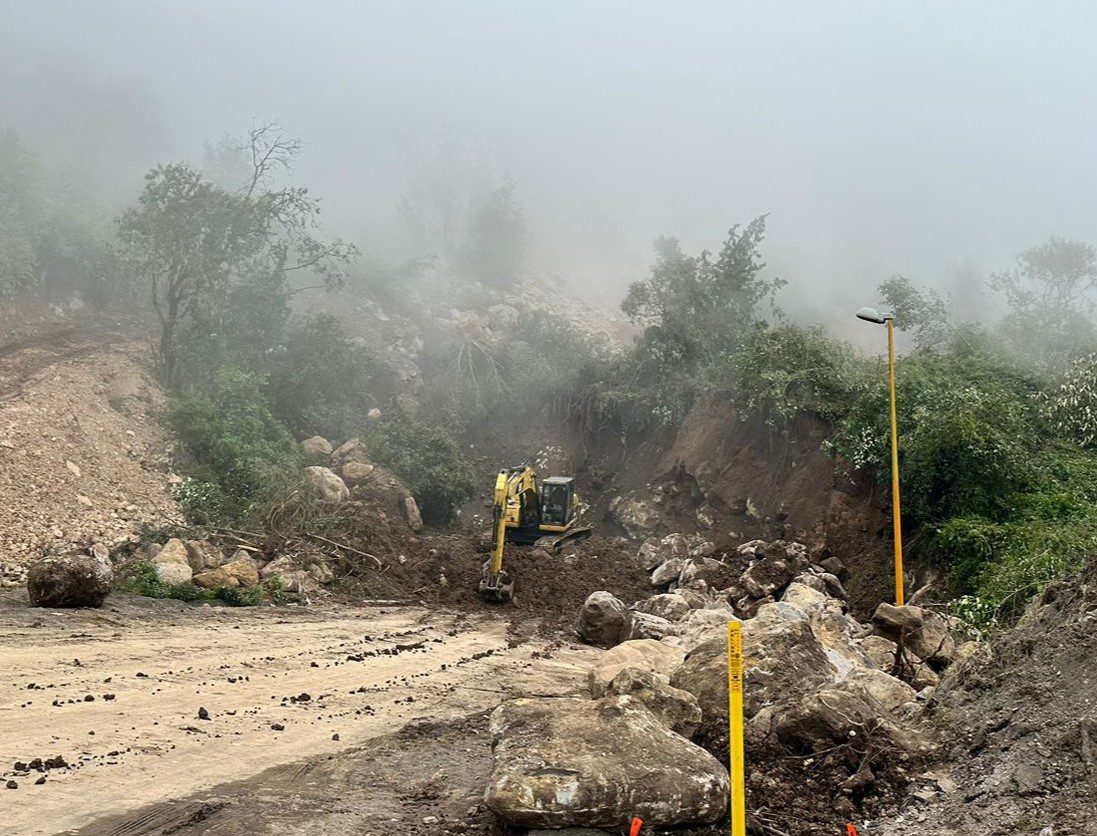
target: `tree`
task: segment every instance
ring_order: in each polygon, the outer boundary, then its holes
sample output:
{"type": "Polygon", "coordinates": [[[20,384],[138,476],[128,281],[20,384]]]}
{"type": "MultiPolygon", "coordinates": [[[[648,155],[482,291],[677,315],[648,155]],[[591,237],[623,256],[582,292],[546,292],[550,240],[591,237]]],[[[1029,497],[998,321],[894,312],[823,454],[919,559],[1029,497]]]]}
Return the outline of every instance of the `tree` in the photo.
{"type": "Polygon", "coordinates": [[[1056,372],[1072,360],[1093,350],[1097,345],[1097,331],[1089,317],[1094,303],[1092,292],[1097,285],[1097,251],[1089,244],[1053,236],[1045,243],[1022,252],[1016,257],[1017,267],[1013,270],[992,274],[988,284],[1004,296],[1008,309],[1001,326],[1002,334],[1026,364],[1044,373],[1056,372]]]}
{"type": "Polygon", "coordinates": [[[525,242],[525,223],[516,194],[517,185],[512,176],[507,173],[502,184],[496,188],[478,205],[473,207],[468,225],[467,238],[459,259],[463,271],[471,278],[496,286],[513,286],[521,269],[525,242]]]}
{"type": "Polygon", "coordinates": [[[645,327],[645,344],[662,359],[692,369],[723,355],[733,354],[741,349],[759,319],[758,308],[766,300],[772,305],[775,293],[785,282],[778,278],[766,279],[761,276],[764,265],[758,250],[765,233],[765,216],[760,216],[744,227],[733,226],[716,258],[707,250],[697,257],[686,256],[676,238],[660,238],[655,243],[657,259],[649,279],[631,284],[622,308],[632,321],[645,327]]]}
{"type": "Polygon", "coordinates": [[[234,192],[209,180],[184,162],[157,166],[146,175],[146,184],[136,207],[125,210],[118,222],[127,265],[148,288],[160,323],[159,359],[164,380],[173,387],[177,382],[180,332],[184,327],[208,328],[217,312],[223,308],[233,286],[245,281],[262,284],[270,293],[287,293],[287,276],[294,271],[310,271],[327,284],[339,280],[338,268],[352,256],[355,248],[339,240],[325,241],[315,236],[319,204],[304,187],[272,185],[278,171],[288,171],[300,150],[300,142],[282,137],[275,125],[269,124],[254,128],[240,151],[248,162],[246,179],[234,192]]]}
{"type": "Polygon", "coordinates": [[[83,191],[48,167],[11,133],[0,134],[0,296],[16,293],[33,293],[64,298],[76,292],[92,302],[106,302],[112,288],[114,247],[107,214],[83,191]]]}
{"type": "Polygon", "coordinates": [[[919,289],[904,277],[896,274],[877,286],[887,308],[895,317],[895,328],[912,332],[917,348],[930,349],[944,345],[950,327],[948,305],[938,292],[932,289],[919,289]]]}

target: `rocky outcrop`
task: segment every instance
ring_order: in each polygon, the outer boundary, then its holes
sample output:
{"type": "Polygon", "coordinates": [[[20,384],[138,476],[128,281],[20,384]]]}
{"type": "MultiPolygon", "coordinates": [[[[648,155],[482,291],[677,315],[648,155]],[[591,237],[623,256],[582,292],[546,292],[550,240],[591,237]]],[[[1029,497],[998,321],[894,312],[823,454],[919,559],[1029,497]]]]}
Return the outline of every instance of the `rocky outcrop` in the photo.
{"type": "Polygon", "coordinates": [[[30,566],[27,576],[27,589],[31,605],[37,607],[63,608],[84,607],[100,607],[110,591],[113,583],[113,572],[108,561],[85,554],[46,556],[30,566]]]}
{"type": "Polygon", "coordinates": [[[634,816],[640,816],[648,827],[665,827],[688,823],[717,822],[727,810],[728,778],[725,768],[712,755],[671,730],[640,701],[630,696],[610,695],[596,701],[577,699],[521,699],[503,703],[491,716],[493,768],[484,803],[506,823],[524,827],[563,827],[586,826],[613,829],[626,828],[634,816]]]}

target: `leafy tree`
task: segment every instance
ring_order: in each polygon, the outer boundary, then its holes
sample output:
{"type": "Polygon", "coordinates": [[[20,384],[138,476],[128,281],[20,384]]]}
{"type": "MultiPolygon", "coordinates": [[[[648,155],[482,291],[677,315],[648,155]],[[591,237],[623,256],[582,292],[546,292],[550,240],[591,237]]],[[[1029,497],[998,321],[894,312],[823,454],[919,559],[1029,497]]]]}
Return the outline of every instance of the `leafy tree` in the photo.
{"type": "Polygon", "coordinates": [[[631,284],[622,308],[632,321],[645,327],[644,341],[652,352],[668,365],[692,371],[720,356],[737,352],[759,320],[758,307],[767,300],[772,304],[774,294],[784,283],[781,279],[763,279],[761,272],[765,266],[758,251],[765,232],[765,216],[760,216],[744,227],[733,226],[716,258],[706,250],[696,257],[686,256],[676,238],[660,238],[656,243],[657,259],[649,279],[631,284]]]}
{"type": "Polygon", "coordinates": [[[241,281],[262,277],[273,292],[286,293],[286,275],[294,271],[310,271],[329,283],[339,279],[338,268],[349,259],[355,249],[339,240],[325,241],[315,235],[319,205],[305,187],[272,185],[277,172],[287,170],[300,150],[300,142],[283,138],[272,124],[253,129],[242,151],[250,165],[248,180],[234,191],[218,186],[185,163],[160,165],[149,172],[137,207],[126,210],[119,219],[120,232],[130,270],[148,287],[161,327],[159,357],[166,382],[176,386],[181,331],[188,326],[208,330],[218,311],[223,310],[233,287],[241,281]]]}
{"type": "Polygon", "coordinates": [[[1083,447],[1097,447],[1097,354],[1090,354],[1075,361],[1059,384],[1049,393],[1042,397],[1043,412],[1056,431],[1083,447]]]}
{"type": "Polygon", "coordinates": [[[266,382],[255,373],[225,366],[215,373],[209,386],[203,391],[190,389],[173,401],[169,416],[170,422],[197,465],[203,481],[216,483],[232,501],[245,503],[256,496],[287,464],[294,461],[296,450],[292,437],[280,421],[271,413],[266,382]]]}
{"type": "Polygon", "coordinates": [[[1031,367],[1045,373],[1055,372],[1065,363],[1097,347],[1097,328],[1089,318],[1093,308],[1092,292],[1097,285],[1097,252],[1092,245],[1052,236],[1047,242],[1019,253],[1015,270],[996,273],[991,276],[989,285],[1004,296],[1009,310],[1000,327],[1001,332],[1013,347],[1017,357],[1031,367]]]}
{"type": "Polygon", "coordinates": [[[424,520],[437,525],[452,522],[461,504],[475,495],[476,486],[471,465],[453,434],[438,426],[402,417],[387,417],[370,424],[366,434],[366,439],[371,455],[376,461],[392,470],[405,482],[421,506],[424,520]]]}
{"type": "Polygon", "coordinates": [[[917,347],[921,349],[943,348],[947,342],[950,327],[948,305],[938,292],[932,289],[920,289],[903,276],[897,275],[889,278],[877,287],[886,307],[895,317],[895,327],[900,330],[912,332],[917,347]]]}
{"type": "Polygon", "coordinates": [[[21,144],[13,133],[0,134],[0,296],[21,292],[32,292],[55,296],[79,293],[89,302],[105,303],[111,300],[116,287],[112,233],[106,221],[107,215],[90,196],[71,184],[73,178],[60,176],[21,144]]]}
{"type": "Polygon", "coordinates": [[[516,183],[508,174],[501,185],[493,190],[481,203],[471,210],[467,233],[467,239],[460,256],[461,267],[469,277],[494,286],[509,286],[515,283],[522,266],[525,237],[525,223],[516,194],[516,183]]]}

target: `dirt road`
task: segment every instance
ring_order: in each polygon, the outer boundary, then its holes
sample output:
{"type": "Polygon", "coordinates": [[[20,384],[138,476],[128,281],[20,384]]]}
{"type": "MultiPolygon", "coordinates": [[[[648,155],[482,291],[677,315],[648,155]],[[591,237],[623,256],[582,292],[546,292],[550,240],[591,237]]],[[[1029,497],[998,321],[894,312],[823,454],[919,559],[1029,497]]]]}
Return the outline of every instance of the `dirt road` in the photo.
{"type": "MultiPolygon", "coordinates": [[[[518,641],[500,616],[429,612],[419,608],[365,608],[343,607],[228,609],[116,596],[100,611],[57,612],[27,609],[19,592],[0,596],[0,797],[3,801],[0,833],[24,836],[74,831],[127,833],[178,832],[140,827],[141,815],[124,827],[97,828],[94,822],[172,798],[184,798],[228,782],[246,780],[270,768],[354,749],[394,733],[418,718],[452,723],[492,707],[507,693],[561,694],[581,688],[586,667],[596,651],[539,638],[518,641]],[[38,771],[34,762],[58,756],[68,765],[38,771]],[[2,789],[11,780],[19,787],[2,789]]],[[[408,784],[412,775],[392,775],[389,784],[408,784]]]]}

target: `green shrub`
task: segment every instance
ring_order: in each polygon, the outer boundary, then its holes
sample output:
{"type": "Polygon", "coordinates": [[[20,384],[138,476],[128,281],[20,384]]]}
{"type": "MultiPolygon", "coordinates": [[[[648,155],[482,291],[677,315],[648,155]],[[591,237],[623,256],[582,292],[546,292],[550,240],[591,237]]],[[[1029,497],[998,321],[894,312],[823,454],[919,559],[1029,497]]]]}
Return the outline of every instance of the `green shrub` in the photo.
{"type": "Polygon", "coordinates": [[[401,417],[388,417],[372,423],[365,434],[372,458],[392,470],[406,483],[420,504],[424,521],[434,524],[445,524],[452,520],[461,504],[475,495],[476,485],[473,470],[456,438],[442,427],[401,417]]]}
{"type": "Polygon", "coordinates": [[[272,414],[268,405],[265,382],[256,375],[228,366],[215,372],[208,391],[189,390],[171,404],[169,419],[197,467],[195,475],[201,482],[214,483],[219,489],[195,487],[185,502],[206,518],[215,513],[231,515],[260,493],[281,470],[297,463],[297,449],[289,432],[272,414]]]}
{"type": "Polygon", "coordinates": [[[131,594],[154,598],[167,598],[185,601],[210,600],[214,597],[212,593],[191,583],[172,585],[163,583],[157,576],[155,566],[147,561],[138,561],[128,566],[122,571],[117,584],[119,591],[131,594]]]}
{"type": "Polygon", "coordinates": [[[726,365],[709,368],[707,377],[714,382],[729,378],[736,405],[761,418],[771,427],[786,427],[797,414],[808,413],[832,420],[847,415],[855,398],[867,388],[865,364],[858,362],[849,346],[826,336],[822,329],[785,326],[772,329],[756,328],[742,351],[729,357],[726,365]]]}
{"type": "MultiPolygon", "coordinates": [[[[1011,495],[1032,486],[1032,456],[1038,439],[1032,387],[1007,369],[974,357],[919,355],[901,362],[897,369],[901,493],[905,520],[912,525],[941,522],[953,516],[993,515],[1005,509],[1011,495]]],[[[886,370],[879,370],[877,385],[866,390],[839,426],[830,448],[858,467],[873,467],[884,484],[890,479],[889,401],[886,370]]]]}
{"type": "Polygon", "coordinates": [[[319,315],[300,322],[289,330],[284,343],[271,360],[270,390],[273,394],[273,411],[296,433],[317,433],[334,439],[352,436],[366,412],[396,392],[396,381],[392,370],[365,348],[348,340],[341,326],[333,316],[319,315]]]}

